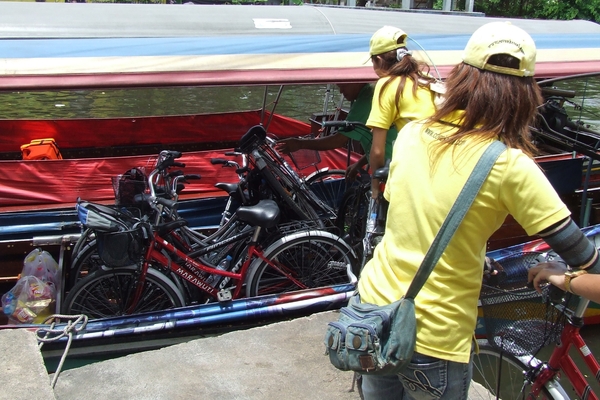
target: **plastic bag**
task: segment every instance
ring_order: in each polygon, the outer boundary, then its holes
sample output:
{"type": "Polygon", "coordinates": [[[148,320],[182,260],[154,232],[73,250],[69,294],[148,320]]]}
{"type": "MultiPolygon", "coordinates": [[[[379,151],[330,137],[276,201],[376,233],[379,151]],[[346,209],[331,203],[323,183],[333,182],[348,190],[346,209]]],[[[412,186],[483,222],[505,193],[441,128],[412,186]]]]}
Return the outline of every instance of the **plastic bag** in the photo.
{"type": "Polygon", "coordinates": [[[24,266],[20,277],[33,276],[38,278],[44,282],[51,282],[56,288],[58,277],[57,278],[58,265],[57,263],[47,251],[44,251],[39,248],[36,248],[27,255],[24,261],[24,266]]]}
{"type": "Polygon", "coordinates": [[[19,279],[13,288],[2,296],[1,300],[3,313],[8,316],[11,323],[41,323],[55,312],[55,303],[58,279],[58,264],[50,254],[46,251],[36,248],[25,257],[23,269],[19,279]]]}
{"type": "Polygon", "coordinates": [[[41,323],[48,317],[54,313],[56,293],[54,284],[50,282],[46,282],[35,276],[24,276],[19,279],[14,287],[8,292],[3,295],[1,300],[4,313],[8,316],[11,323],[41,323]]]}

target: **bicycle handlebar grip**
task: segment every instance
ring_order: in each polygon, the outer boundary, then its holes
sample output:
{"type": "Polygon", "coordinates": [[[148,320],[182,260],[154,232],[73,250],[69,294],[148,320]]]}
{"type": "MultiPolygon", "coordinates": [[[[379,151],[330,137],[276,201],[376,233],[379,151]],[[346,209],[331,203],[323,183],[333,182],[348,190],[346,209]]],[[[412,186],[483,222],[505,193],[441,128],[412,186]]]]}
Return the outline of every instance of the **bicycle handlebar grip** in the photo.
{"type": "Polygon", "coordinates": [[[184,177],[184,179],[188,179],[197,180],[201,179],[201,175],[197,174],[186,174],[184,177]]]}
{"type": "Polygon", "coordinates": [[[321,122],[322,127],[344,127],[348,125],[348,122],[346,121],[341,121],[335,120],[333,121],[325,121],[321,122]]]}
{"type": "Polygon", "coordinates": [[[223,164],[227,164],[228,162],[229,161],[221,158],[211,158],[210,162],[214,165],[223,164]]]}
{"type": "Polygon", "coordinates": [[[145,193],[140,193],[142,194],[136,194],[134,197],[134,202],[137,203],[147,202],[150,195],[145,193]]]}
{"type": "Polygon", "coordinates": [[[168,150],[168,154],[173,158],[180,158],[182,156],[182,152],[178,151],[170,150],[168,150]]]}
{"type": "Polygon", "coordinates": [[[160,204],[171,209],[176,209],[177,205],[178,205],[177,201],[175,201],[159,197],[157,197],[155,201],[159,204],[160,204]]]}
{"type": "Polygon", "coordinates": [[[186,165],[185,163],[175,162],[173,162],[172,165],[173,166],[184,168],[186,165]]]}
{"type": "Polygon", "coordinates": [[[362,127],[368,129],[369,129],[363,122],[355,121],[325,121],[321,123],[323,128],[328,127],[336,127],[341,129],[342,130],[352,130],[356,128],[357,127],[362,127]]]}
{"type": "Polygon", "coordinates": [[[541,88],[543,96],[559,96],[563,97],[572,98],[576,96],[577,94],[575,90],[570,90],[562,89],[551,87],[543,87],[541,88]]]}

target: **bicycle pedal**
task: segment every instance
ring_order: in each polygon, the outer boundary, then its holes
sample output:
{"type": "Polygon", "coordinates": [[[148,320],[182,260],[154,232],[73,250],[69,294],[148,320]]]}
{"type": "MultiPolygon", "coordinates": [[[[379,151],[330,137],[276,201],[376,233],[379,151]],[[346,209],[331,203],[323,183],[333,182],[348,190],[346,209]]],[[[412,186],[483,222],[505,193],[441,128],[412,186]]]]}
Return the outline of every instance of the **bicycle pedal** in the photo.
{"type": "Polygon", "coordinates": [[[219,302],[222,302],[231,301],[233,297],[232,296],[231,290],[227,290],[229,289],[225,290],[220,290],[217,294],[217,298],[219,302]]]}

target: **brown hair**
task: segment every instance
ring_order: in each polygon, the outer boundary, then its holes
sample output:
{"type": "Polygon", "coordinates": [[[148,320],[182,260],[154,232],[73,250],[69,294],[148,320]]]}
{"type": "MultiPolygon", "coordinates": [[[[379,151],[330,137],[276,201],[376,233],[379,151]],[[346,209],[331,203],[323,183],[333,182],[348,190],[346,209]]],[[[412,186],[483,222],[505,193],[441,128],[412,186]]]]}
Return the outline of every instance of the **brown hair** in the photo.
{"type": "MultiPolygon", "coordinates": [[[[478,135],[480,140],[488,139],[497,137],[509,147],[520,149],[526,154],[533,158],[535,149],[531,141],[530,125],[534,122],[537,115],[537,110],[543,101],[540,88],[533,77],[520,77],[482,70],[464,63],[459,63],[451,72],[446,81],[446,93],[444,102],[429,120],[430,123],[445,123],[444,119],[455,111],[461,110],[465,112],[456,132],[442,140],[441,144],[450,145],[469,135],[478,135]]],[[[490,58],[489,63],[510,67],[514,61],[514,57],[501,55],[494,60],[490,58]]]]}
{"type": "Polygon", "coordinates": [[[391,77],[383,84],[382,89],[379,95],[381,100],[381,94],[386,87],[399,79],[395,97],[396,105],[398,104],[406,83],[407,78],[412,79],[414,84],[412,89],[413,95],[416,97],[417,90],[419,85],[424,86],[436,80],[429,75],[429,67],[426,63],[416,60],[407,53],[399,62],[397,59],[397,49],[391,51],[381,54],[372,56],[373,65],[381,71],[383,75],[391,77]]]}

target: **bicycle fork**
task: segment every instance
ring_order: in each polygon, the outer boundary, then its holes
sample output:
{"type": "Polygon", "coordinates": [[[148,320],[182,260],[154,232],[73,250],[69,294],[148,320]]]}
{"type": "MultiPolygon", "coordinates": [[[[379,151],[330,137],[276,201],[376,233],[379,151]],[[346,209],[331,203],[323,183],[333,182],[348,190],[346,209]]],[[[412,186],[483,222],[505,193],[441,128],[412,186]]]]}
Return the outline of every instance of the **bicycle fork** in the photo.
{"type": "Polygon", "coordinates": [[[361,269],[371,258],[373,254],[373,247],[374,249],[373,240],[379,235],[378,228],[378,213],[380,206],[380,198],[374,199],[370,196],[369,197],[370,199],[367,214],[367,219],[366,223],[365,234],[362,241],[363,243],[363,257],[361,265],[361,269]]]}

